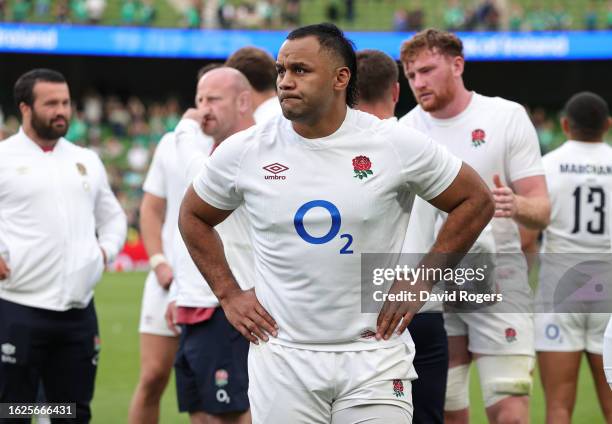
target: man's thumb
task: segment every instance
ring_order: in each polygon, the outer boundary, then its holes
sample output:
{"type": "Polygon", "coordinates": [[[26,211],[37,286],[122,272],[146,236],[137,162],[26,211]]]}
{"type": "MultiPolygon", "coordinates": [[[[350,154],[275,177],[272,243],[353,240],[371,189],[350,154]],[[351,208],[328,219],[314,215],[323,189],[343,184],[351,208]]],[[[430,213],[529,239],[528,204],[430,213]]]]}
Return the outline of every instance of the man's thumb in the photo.
{"type": "Polygon", "coordinates": [[[499,174],[495,174],[493,177],[493,181],[496,188],[500,188],[504,187],[503,183],[501,181],[499,174]]]}

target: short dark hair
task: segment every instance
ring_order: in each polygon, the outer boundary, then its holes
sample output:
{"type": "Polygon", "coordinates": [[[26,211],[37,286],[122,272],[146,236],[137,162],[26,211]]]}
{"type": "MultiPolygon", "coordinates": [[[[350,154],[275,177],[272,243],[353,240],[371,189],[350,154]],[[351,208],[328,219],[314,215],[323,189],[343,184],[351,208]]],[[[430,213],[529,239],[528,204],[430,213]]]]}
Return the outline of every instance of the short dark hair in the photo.
{"type": "Polygon", "coordinates": [[[453,33],[432,28],[428,28],[416,34],[410,39],[403,42],[400,49],[400,60],[404,63],[412,60],[416,56],[424,50],[429,50],[452,57],[464,57],[462,41],[453,33]]]}
{"type": "Polygon", "coordinates": [[[234,68],[243,73],[255,91],[259,92],[263,92],[272,90],[276,90],[276,84],[277,74],[275,62],[271,55],[259,48],[255,47],[244,47],[233,53],[225,62],[225,66],[234,68]]]}
{"type": "Polygon", "coordinates": [[[350,39],[346,38],[342,30],[335,25],[330,23],[321,23],[298,28],[290,32],[286,39],[291,40],[303,38],[310,36],[316,37],[321,47],[335,54],[342,59],[344,66],[348,67],[351,74],[346,92],[346,102],[349,107],[353,107],[356,103],[358,94],[357,87],[357,70],[355,48],[354,44],[350,39]]]}
{"type": "Polygon", "coordinates": [[[38,68],[27,72],[18,78],[14,86],[14,100],[18,109],[22,102],[31,107],[34,102],[34,87],[37,82],[66,83],[65,77],[57,71],[44,68],[38,68]]]}
{"type": "Polygon", "coordinates": [[[585,91],[573,95],[567,102],[564,108],[564,113],[568,120],[571,134],[580,141],[601,141],[607,126],[606,124],[609,118],[609,109],[605,99],[594,93],[585,91]]]}
{"type": "Polygon", "coordinates": [[[388,92],[398,80],[399,75],[398,66],[394,59],[382,51],[372,49],[368,49],[357,52],[357,66],[359,77],[357,84],[359,95],[359,100],[367,102],[376,102],[384,99],[388,92]]]}
{"type": "Polygon", "coordinates": [[[196,83],[198,83],[202,76],[211,70],[219,68],[223,66],[223,64],[218,62],[213,62],[207,64],[203,66],[198,70],[197,75],[196,83]]]}

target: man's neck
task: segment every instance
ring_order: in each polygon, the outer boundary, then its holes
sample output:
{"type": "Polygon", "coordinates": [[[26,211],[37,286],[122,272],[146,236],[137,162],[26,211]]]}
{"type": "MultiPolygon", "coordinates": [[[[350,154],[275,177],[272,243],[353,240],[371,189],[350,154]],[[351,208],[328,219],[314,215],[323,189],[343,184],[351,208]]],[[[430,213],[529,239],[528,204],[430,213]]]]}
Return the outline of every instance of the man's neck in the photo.
{"type": "Polygon", "coordinates": [[[390,105],[382,102],[376,103],[360,103],[357,108],[362,111],[369,113],[377,117],[382,120],[394,117],[394,104],[390,105]]]}
{"type": "Polygon", "coordinates": [[[275,91],[273,90],[266,91],[262,92],[258,92],[254,90],[252,90],[252,96],[253,109],[257,109],[259,106],[269,99],[277,96],[275,91]]]}
{"type": "Polygon", "coordinates": [[[302,137],[309,139],[314,139],[326,137],[336,132],[340,128],[346,117],[347,111],[347,106],[343,102],[341,106],[332,107],[328,113],[323,113],[313,122],[301,122],[293,121],[292,124],[294,130],[302,137]]]}
{"type": "Polygon", "coordinates": [[[462,84],[453,99],[443,108],[434,112],[430,112],[431,116],[437,119],[447,119],[452,118],[458,115],[464,111],[469,105],[471,100],[474,93],[467,90],[462,84]]]}
{"type": "Polygon", "coordinates": [[[44,151],[49,151],[53,149],[56,145],[60,139],[50,140],[44,139],[38,136],[38,135],[31,126],[24,125],[23,130],[27,137],[35,143],[44,151]]]}
{"type": "Polygon", "coordinates": [[[256,124],[251,114],[250,116],[240,119],[236,125],[227,136],[217,139],[213,139],[215,146],[215,148],[225,140],[235,134],[239,132],[247,129],[256,124]]]}

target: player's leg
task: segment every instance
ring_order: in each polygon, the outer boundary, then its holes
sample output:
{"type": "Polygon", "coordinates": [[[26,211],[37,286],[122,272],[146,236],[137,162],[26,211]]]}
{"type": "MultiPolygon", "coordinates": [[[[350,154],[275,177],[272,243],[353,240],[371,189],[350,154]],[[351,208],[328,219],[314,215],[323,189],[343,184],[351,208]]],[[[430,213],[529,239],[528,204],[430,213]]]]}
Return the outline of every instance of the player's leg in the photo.
{"type": "MultiPolygon", "coordinates": [[[[34,317],[30,308],[0,299],[0,403],[14,403],[35,402],[40,380],[39,375],[40,357],[44,352],[38,352],[35,348],[37,340],[33,338],[34,317]]],[[[14,420],[0,418],[1,424],[23,423],[22,419],[14,420]]]]}
{"type": "Polygon", "coordinates": [[[183,351],[183,358],[187,361],[195,379],[197,395],[186,410],[190,413],[192,421],[200,422],[202,420],[208,424],[235,423],[249,423],[248,379],[247,360],[249,344],[230,324],[221,308],[217,308],[209,320],[196,324],[186,326],[187,330],[183,351]]]}
{"type": "Polygon", "coordinates": [[[447,424],[464,424],[469,422],[469,368],[472,360],[472,356],[468,349],[468,330],[461,314],[455,313],[444,314],[445,328],[448,335],[448,348],[449,360],[446,393],[444,408],[444,422],[447,424]]]}
{"type": "Polygon", "coordinates": [[[98,324],[93,299],[86,309],[74,309],[56,314],[62,314],[53,322],[57,332],[54,339],[54,343],[48,350],[43,369],[42,378],[47,401],[51,403],[76,403],[76,419],[68,418],[64,419],[54,418],[52,423],[88,423],[91,419],[91,413],[90,404],[93,397],[100,345],[98,333],[98,324]]]}
{"type": "Polygon", "coordinates": [[[607,381],[612,391],[612,318],[610,318],[606,327],[603,340],[603,365],[607,381]]]}
{"type": "Polygon", "coordinates": [[[570,423],[576,399],[576,393],[578,376],[582,354],[585,349],[586,320],[584,314],[574,314],[540,313],[535,315],[535,342],[540,373],[546,401],[546,419],[548,423],[570,423]]]}
{"type": "Polygon", "coordinates": [[[140,423],[156,423],[159,419],[159,406],[162,395],[168,383],[178,346],[178,338],[148,334],[140,334],[140,360],[141,368],[139,381],[131,403],[129,414],[129,423],[133,424],[140,423]]]}
{"type": "Polygon", "coordinates": [[[546,422],[550,424],[557,424],[570,423],[576,399],[576,392],[578,375],[582,352],[548,352],[540,351],[538,354],[538,364],[546,402],[546,422]]]}
{"type": "Polygon", "coordinates": [[[268,342],[257,345],[251,344],[248,359],[249,385],[249,398],[253,424],[330,424],[331,406],[334,393],[330,387],[335,371],[333,353],[312,351],[303,349],[294,349],[268,342]]]}
{"type": "Polygon", "coordinates": [[[140,327],[140,374],[139,381],[131,402],[128,418],[130,424],[145,423],[156,423],[159,419],[159,409],[161,397],[167,385],[178,346],[178,338],[167,326],[164,317],[168,302],[168,292],[158,285],[154,272],[150,272],[145,283],[141,312],[140,327]]]}
{"type": "Polygon", "coordinates": [[[415,423],[411,419],[410,413],[405,409],[395,405],[390,405],[373,404],[369,405],[360,405],[344,409],[334,413],[332,416],[331,424],[387,424],[391,423],[396,424],[406,424],[415,423]]]}
{"type": "Polygon", "coordinates": [[[417,377],[413,365],[414,345],[407,335],[402,335],[403,342],[394,346],[363,351],[333,352],[336,367],[335,376],[332,381],[334,392],[332,407],[332,423],[352,424],[360,422],[410,424],[413,414],[411,382],[417,377]],[[363,406],[373,406],[367,409],[363,406]]]}
{"type": "Polygon", "coordinates": [[[592,313],[588,315],[588,321],[586,343],[587,356],[593,377],[600,405],[604,416],[608,424],[612,423],[612,393],[606,381],[606,376],[604,372],[603,348],[604,335],[608,321],[611,315],[602,313],[592,313]]]}
{"type": "Polygon", "coordinates": [[[412,391],[414,411],[413,424],[442,424],[444,420],[444,404],[446,391],[448,368],[448,341],[442,313],[422,313],[415,315],[408,328],[415,345],[414,367],[419,377],[412,382],[412,391]]]}

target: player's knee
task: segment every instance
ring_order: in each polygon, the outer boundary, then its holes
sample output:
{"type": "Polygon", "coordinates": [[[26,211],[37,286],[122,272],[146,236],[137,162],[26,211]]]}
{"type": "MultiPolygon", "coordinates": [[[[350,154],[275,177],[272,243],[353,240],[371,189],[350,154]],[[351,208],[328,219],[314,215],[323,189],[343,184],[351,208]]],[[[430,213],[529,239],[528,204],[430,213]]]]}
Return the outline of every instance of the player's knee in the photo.
{"type": "Polygon", "coordinates": [[[469,365],[467,364],[451,367],[448,372],[445,405],[444,407],[445,411],[456,411],[465,409],[469,407],[469,365]]]}
{"type": "Polygon", "coordinates": [[[513,355],[497,356],[489,355],[478,358],[476,361],[478,367],[485,406],[488,408],[509,397],[528,396],[530,395],[532,384],[532,379],[531,372],[535,361],[532,357],[524,355],[513,355]]]}
{"type": "Polygon", "coordinates": [[[170,371],[158,366],[156,366],[142,371],[141,384],[143,390],[148,396],[157,397],[161,396],[167,384],[170,375],[170,371]]]}

